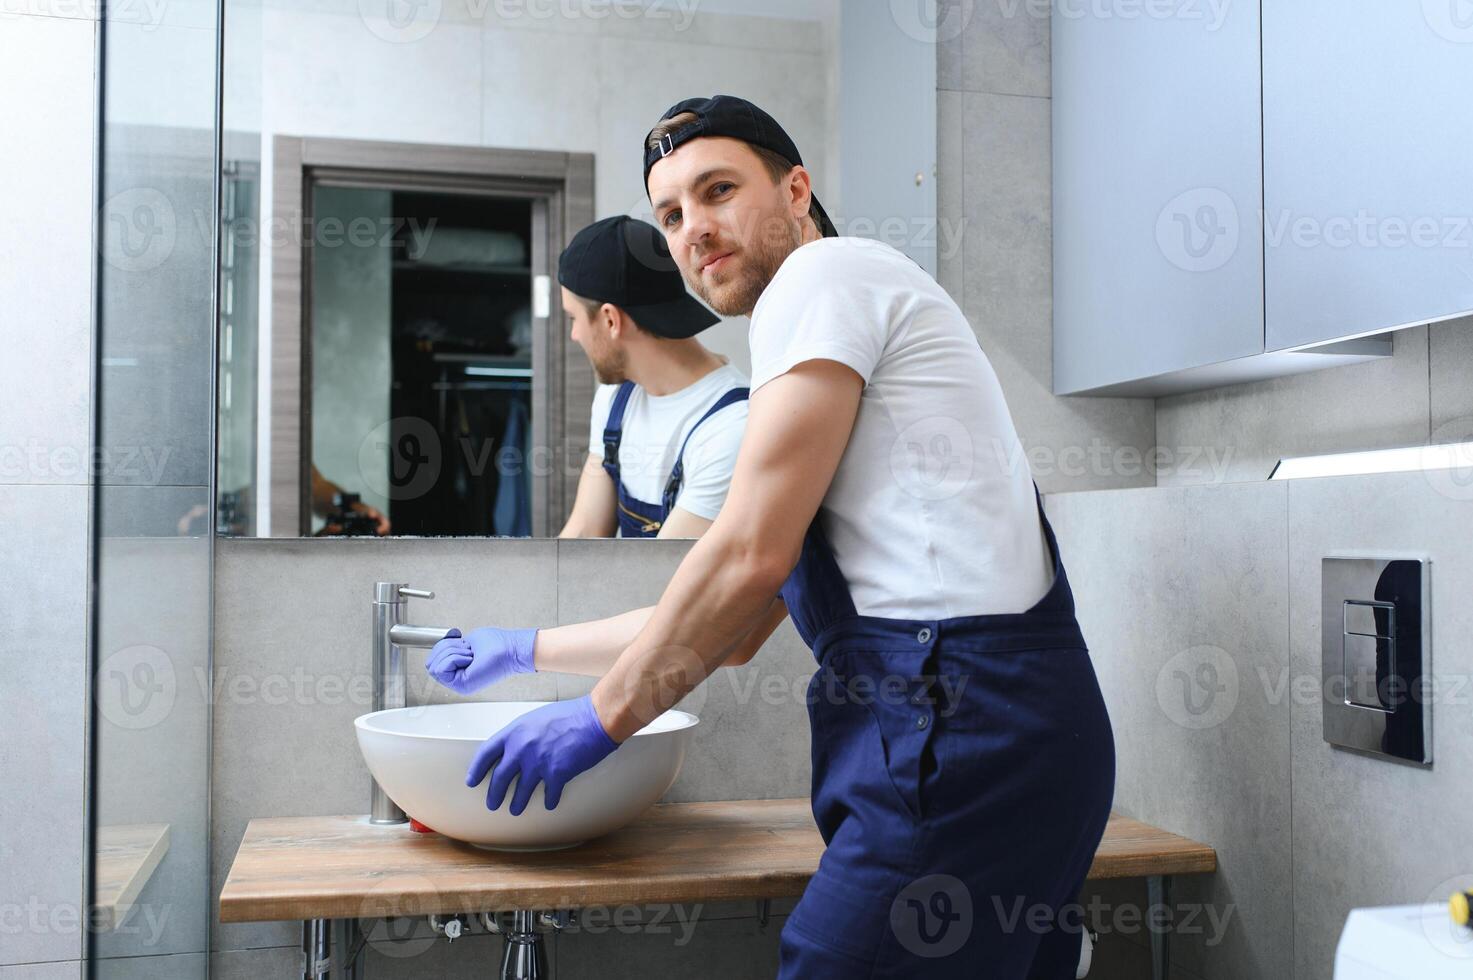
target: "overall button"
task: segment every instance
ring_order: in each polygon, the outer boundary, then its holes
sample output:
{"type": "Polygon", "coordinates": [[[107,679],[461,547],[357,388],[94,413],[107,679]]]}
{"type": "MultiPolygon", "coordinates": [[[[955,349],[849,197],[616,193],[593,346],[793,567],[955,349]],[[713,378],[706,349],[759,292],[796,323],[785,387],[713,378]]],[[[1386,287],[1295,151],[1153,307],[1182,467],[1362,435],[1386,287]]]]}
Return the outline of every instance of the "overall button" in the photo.
{"type": "Polygon", "coordinates": [[[917,729],[925,729],[929,723],[929,716],[925,714],[916,716],[915,725],[917,729]]]}
{"type": "Polygon", "coordinates": [[[923,644],[929,642],[932,637],[932,630],[928,627],[923,627],[917,634],[917,641],[923,644]]]}

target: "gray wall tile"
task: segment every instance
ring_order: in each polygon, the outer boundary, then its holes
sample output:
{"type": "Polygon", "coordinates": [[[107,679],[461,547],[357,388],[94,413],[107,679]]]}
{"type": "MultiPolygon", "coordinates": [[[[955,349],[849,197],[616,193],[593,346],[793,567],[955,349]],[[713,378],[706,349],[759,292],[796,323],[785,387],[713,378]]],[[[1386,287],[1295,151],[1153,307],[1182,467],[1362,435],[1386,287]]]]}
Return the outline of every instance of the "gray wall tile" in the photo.
{"type": "Polygon", "coordinates": [[[1393,357],[1350,366],[1157,399],[1157,443],[1179,461],[1179,467],[1161,469],[1160,485],[1264,480],[1281,457],[1422,444],[1428,440],[1428,328],[1413,328],[1395,334],[1393,357]]]}
{"type": "MultiPolygon", "coordinates": [[[[0,484],[87,484],[90,411],[92,229],[95,23],[87,19],[7,14],[0,37],[0,90],[45,93],[45,98],[8,98],[0,106],[0,132],[6,133],[7,151],[0,156],[0,261],[7,273],[0,283],[0,302],[12,340],[0,362],[0,484]]],[[[46,13],[46,4],[29,9],[46,13]]]]}
{"type": "Polygon", "coordinates": [[[1216,875],[1178,877],[1174,903],[1205,906],[1231,918],[1220,946],[1208,948],[1203,935],[1172,937],[1173,956],[1184,969],[1209,979],[1288,975],[1292,958],[1290,887],[1289,706],[1275,684],[1288,674],[1286,571],[1287,492],[1282,483],[1246,486],[1065,494],[1048,497],[1047,506],[1078,603],[1078,613],[1111,714],[1118,754],[1115,808],[1129,815],[1215,846],[1220,860],[1216,875]]]}
{"type": "Polygon", "coordinates": [[[0,580],[14,585],[17,599],[6,604],[6,625],[0,632],[0,662],[9,666],[1,689],[6,707],[0,726],[0,769],[10,790],[0,800],[0,905],[23,910],[24,920],[0,944],[0,965],[78,958],[81,954],[80,920],[83,897],[83,824],[87,655],[88,493],[86,486],[0,486],[0,580]]]}
{"type": "Polygon", "coordinates": [[[1289,573],[1290,637],[1293,673],[1311,693],[1293,699],[1293,775],[1295,979],[1330,980],[1335,947],[1350,908],[1443,901],[1458,887],[1473,887],[1473,865],[1462,826],[1473,791],[1473,718],[1467,710],[1473,651],[1465,640],[1473,631],[1473,613],[1466,599],[1473,587],[1473,493],[1466,484],[1446,483],[1434,475],[1399,474],[1367,477],[1294,481],[1289,487],[1290,523],[1289,573]],[[1419,554],[1431,558],[1432,668],[1440,687],[1433,701],[1433,767],[1426,770],[1337,749],[1323,741],[1320,690],[1321,557],[1352,552],[1371,555],[1419,554]]]}
{"type": "Polygon", "coordinates": [[[42,962],[11,966],[0,966],[0,980],[79,980],[83,975],[83,963],[78,960],[42,962]]]}
{"type": "Polygon", "coordinates": [[[977,0],[973,3],[950,4],[950,9],[959,13],[965,25],[962,29],[963,58],[961,88],[974,92],[1048,97],[1051,91],[1050,4],[1029,0],[977,0]]]}
{"type": "Polygon", "coordinates": [[[1473,441],[1473,318],[1429,326],[1429,369],[1431,424],[1431,441],[1437,443],[1473,441]]]}
{"type": "MultiPolygon", "coordinates": [[[[963,308],[999,378],[1040,488],[1047,492],[1155,485],[1154,475],[1144,462],[1155,435],[1154,403],[1149,399],[1061,398],[1052,394],[1052,332],[1050,106],[1046,99],[968,93],[963,95],[963,308]]],[[[937,199],[942,219],[957,219],[944,210],[953,197],[942,188],[937,199]]]]}

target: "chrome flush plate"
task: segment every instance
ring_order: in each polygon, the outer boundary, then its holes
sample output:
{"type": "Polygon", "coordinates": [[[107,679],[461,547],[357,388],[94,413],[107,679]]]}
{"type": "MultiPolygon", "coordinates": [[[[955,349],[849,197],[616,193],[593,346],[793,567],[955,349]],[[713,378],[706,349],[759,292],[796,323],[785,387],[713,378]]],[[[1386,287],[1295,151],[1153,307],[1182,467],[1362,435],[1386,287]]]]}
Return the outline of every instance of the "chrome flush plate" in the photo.
{"type": "Polygon", "coordinates": [[[1328,557],[1322,559],[1322,625],[1323,737],[1328,743],[1430,767],[1432,760],[1430,685],[1430,566],[1427,559],[1328,557]]]}

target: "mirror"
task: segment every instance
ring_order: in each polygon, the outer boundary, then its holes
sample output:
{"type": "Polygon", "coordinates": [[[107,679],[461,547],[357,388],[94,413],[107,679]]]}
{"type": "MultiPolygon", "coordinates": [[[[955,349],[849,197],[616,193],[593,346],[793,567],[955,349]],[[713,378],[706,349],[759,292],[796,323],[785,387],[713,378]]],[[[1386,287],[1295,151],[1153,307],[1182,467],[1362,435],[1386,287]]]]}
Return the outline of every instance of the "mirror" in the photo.
{"type": "MultiPolygon", "coordinates": [[[[925,14],[934,4],[637,0],[299,3],[226,0],[224,36],[217,534],[232,536],[325,537],[361,535],[552,536],[566,526],[600,421],[593,418],[598,379],[565,311],[557,275],[559,255],[579,229],[608,216],[651,217],[642,179],[642,139],[668,107],[681,99],[721,92],[746,97],[769,112],[792,137],[839,232],[885,238],[935,272],[935,46],[938,28],[925,14]]],[[[699,334],[695,340],[745,377],[747,320],[729,317],[699,334]]]]}

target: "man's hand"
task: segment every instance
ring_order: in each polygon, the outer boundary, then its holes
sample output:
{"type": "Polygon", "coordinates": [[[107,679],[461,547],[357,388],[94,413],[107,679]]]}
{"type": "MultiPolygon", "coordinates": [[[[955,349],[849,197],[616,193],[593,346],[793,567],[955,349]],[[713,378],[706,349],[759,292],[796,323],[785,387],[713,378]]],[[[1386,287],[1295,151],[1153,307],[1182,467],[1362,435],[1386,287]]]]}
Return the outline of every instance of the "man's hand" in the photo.
{"type": "Polygon", "coordinates": [[[453,629],[433,647],[427,661],[426,670],[440,684],[461,694],[471,694],[514,674],[535,672],[534,651],[536,629],[503,630],[491,626],[475,630],[463,637],[458,629],[453,629]]]}
{"type": "Polygon", "coordinates": [[[545,783],[545,809],[556,809],[565,785],[579,774],[593,767],[617,748],[599,719],[588,695],[579,698],[552,702],[520,716],[482,743],[467,773],[466,786],[475,787],[491,772],[486,798],[488,810],[498,810],[514,776],[517,784],[509,812],[517,817],[525,810],[538,783],[545,783]]]}

